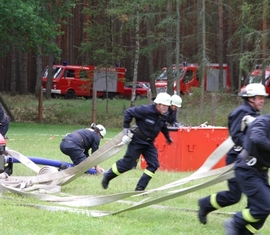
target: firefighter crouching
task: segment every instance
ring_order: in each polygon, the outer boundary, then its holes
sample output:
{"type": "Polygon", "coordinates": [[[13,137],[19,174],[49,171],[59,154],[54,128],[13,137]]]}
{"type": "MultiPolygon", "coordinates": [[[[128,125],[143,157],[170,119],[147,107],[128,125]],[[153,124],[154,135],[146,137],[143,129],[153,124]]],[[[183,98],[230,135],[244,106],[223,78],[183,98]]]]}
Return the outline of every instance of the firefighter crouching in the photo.
{"type": "Polygon", "coordinates": [[[145,189],[159,167],[158,154],[157,150],[154,144],[154,141],[160,131],[164,134],[168,144],[172,143],[167,127],[168,109],[170,105],[170,95],[166,93],[159,93],[155,99],[154,104],[146,105],[141,105],[136,107],[132,107],[126,110],[124,115],[123,128],[124,134],[123,141],[129,134],[130,130],[133,134],[132,141],[128,145],[126,152],[123,158],[114,163],[111,168],[103,175],[102,186],[105,190],[108,187],[110,180],[133,168],[142,153],[147,164],[147,166],[143,174],[139,180],[135,189],[137,191],[143,191],[145,189]],[[129,130],[133,117],[135,120],[136,124],[129,130]]]}
{"type": "MultiPolygon", "coordinates": [[[[92,123],[90,127],[85,129],[80,129],[68,134],[63,138],[61,143],[60,144],[60,149],[62,153],[69,156],[72,161],[75,165],[77,165],[84,161],[88,156],[89,158],[89,151],[91,148],[91,153],[94,153],[99,147],[101,137],[102,139],[106,135],[106,131],[105,127],[99,124],[92,123]]],[[[97,173],[103,173],[103,168],[102,170],[99,166],[95,166],[97,173]]],[[[65,169],[66,166],[60,166],[60,169],[65,169]]]]}

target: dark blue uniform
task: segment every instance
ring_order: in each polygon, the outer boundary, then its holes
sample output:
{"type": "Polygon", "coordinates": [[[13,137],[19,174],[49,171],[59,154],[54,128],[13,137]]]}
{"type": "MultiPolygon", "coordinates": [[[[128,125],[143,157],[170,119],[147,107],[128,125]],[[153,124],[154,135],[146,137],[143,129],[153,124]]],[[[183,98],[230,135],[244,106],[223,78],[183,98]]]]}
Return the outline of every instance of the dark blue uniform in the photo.
{"type": "Polygon", "coordinates": [[[235,177],[243,193],[247,196],[249,206],[240,212],[238,212],[234,215],[233,219],[235,226],[239,231],[239,234],[253,234],[262,227],[270,212],[270,191],[268,179],[268,169],[270,166],[270,113],[256,118],[248,129],[243,145],[244,149],[248,152],[244,157],[243,153],[239,154],[235,166],[235,177]]]}
{"type": "Polygon", "coordinates": [[[129,108],[125,111],[123,127],[126,128],[130,128],[130,124],[134,117],[137,127],[138,128],[131,128],[131,130],[134,134],[132,140],[129,144],[126,152],[123,158],[114,163],[111,169],[106,172],[104,180],[107,182],[121,174],[131,169],[135,165],[141,154],[143,155],[145,160],[146,160],[147,166],[144,172],[137,185],[135,190],[144,190],[153,176],[155,172],[159,167],[158,155],[157,150],[153,142],[161,130],[165,137],[169,143],[171,141],[167,127],[167,115],[161,115],[157,110],[155,104],[151,105],[143,105],[136,107],[129,108]]]}
{"type": "Polygon", "coordinates": [[[0,134],[5,138],[6,138],[6,134],[9,128],[9,119],[7,115],[5,113],[1,105],[0,108],[0,134]]]}
{"type": "Polygon", "coordinates": [[[176,110],[172,110],[171,107],[169,107],[168,112],[168,117],[167,121],[170,125],[170,126],[174,127],[178,127],[177,114],[177,108],[176,110]]]}
{"type": "Polygon", "coordinates": [[[80,129],[68,134],[63,138],[61,143],[60,146],[60,150],[65,154],[69,156],[74,164],[77,165],[79,164],[86,159],[89,155],[89,150],[91,147],[91,153],[95,152],[99,147],[100,141],[100,137],[98,133],[93,130],[94,131],[87,129],[80,129]]]}
{"type": "MultiPolygon", "coordinates": [[[[228,119],[228,125],[229,133],[235,145],[226,155],[226,165],[229,165],[235,162],[237,156],[242,149],[244,139],[246,131],[247,130],[241,131],[241,123],[244,116],[249,115],[253,117],[256,117],[260,115],[259,111],[255,109],[250,105],[249,105],[247,101],[244,101],[243,104],[238,107],[229,114],[228,119]]],[[[228,186],[229,190],[222,191],[211,195],[199,200],[200,211],[199,209],[199,218],[202,223],[206,223],[206,217],[204,222],[201,217],[206,216],[209,212],[228,206],[232,205],[238,202],[241,198],[242,193],[238,184],[234,178],[229,180],[228,181],[228,186]]]]}

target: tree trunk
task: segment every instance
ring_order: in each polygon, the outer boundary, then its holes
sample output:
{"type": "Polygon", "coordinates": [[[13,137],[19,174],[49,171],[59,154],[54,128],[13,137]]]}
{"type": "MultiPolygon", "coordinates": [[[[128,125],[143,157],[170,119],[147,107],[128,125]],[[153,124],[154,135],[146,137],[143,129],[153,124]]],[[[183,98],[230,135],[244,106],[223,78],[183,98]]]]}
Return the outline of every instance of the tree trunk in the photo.
{"type": "Polygon", "coordinates": [[[206,16],[205,7],[205,0],[202,0],[202,8],[201,12],[202,18],[202,26],[201,24],[202,30],[202,61],[201,66],[202,64],[201,83],[201,95],[200,100],[199,119],[199,123],[201,123],[201,117],[203,117],[204,105],[204,96],[205,82],[206,66],[207,62],[206,53],[206,29],[205,14],[206,16]]]}
{"type": "Polygon", "coordinates": [[[176,33],[176,90],[178,95],[180,95],[180,93],[181,89],[179,80],[180,75],[179,66],[180,62],[179,58],[180,52],[180,20],[181,22],[180,13],[180,5],[179,0],[176,0],[176,6],[177,16],[176,33]]]}
{"type": "MultiPolygon", "coordinates": [[[[230,92],[233,93],[235,92],[235,87],[234,89],[232,78],[233,80],[233,57],[231,56],[233,52],[232,51],[232,43],[228,43],[228,64],[230,71],[230,92]]],[[[228,13],[227,12],[228,26],[228,34],[227,38],[232,38],[232,28],[233,22],[232,17],[233,19],[232,10],[232,0],[228,1],[228,5],[227,9],[228,13]]],[[[241,80],[241,77],[238,78],[241,80]]]]}
{"type": "Polygon", "coordinates": [[[262,21],[262,84],[265,84],[265,72],[266,62],[267,44],[267,39],[268,35],[267,30],[267,11],[268,7],[267,0],[263,0],[263,4],[262,21]]]}
{"type": "Polygon", "coordinates": [[[223,1],[221,0],[217,0],[218,10],[218,35],[217,39],[218,43],[218,54],[219,72],[219,90],[222,91],[223,89],[223,52],[224,54],[223,47],[223,10],[223,1]]]}
{"type": "Polygon", "coordinates": [[[21,77],[20,75],[20,84],[21,94],[26,94],[28,91],[28,86],[27,69],[27,53],[25,52],[20,52],[20,65],[19,65],[21,77]]]}
{"type": "Polygon", "coordinates": [[[134,62],[133,79],[132,90],[131,103],[131,107],[135,106],[136,92],[136,87],[138,71],[139,53],[140,47],[140,43],[139,26],[140,22],[139,9],[140,5],[138,2],[137,7],[136,14],[135,31],[135,36],[136,40],[135,45],[136,43],[135,55],[134,62]]]}
{"type": "MultiPolygon", "coordinates": [[[[40,92],[40,88],[42,85],[42,69],[43,71],[42,64],[42,59],[41,54],[37,54],[36,59],[36,80],[35,91],[35,95],[38,99],[40,92]]],[[[41,48],[40,51],[41,53],[41,48]]]]}
{"type": "Polygon", "coordinates": [[[51,97],[51,89],[52,85],[53,69],[53,56],[51,53],[49,56],[48,72],[46,86],[45,98],[48,99],[52,98],[51,97]]]}
{"type": "Polygon", "coordinates": [[[17,61],[16,52],[14,51],[12,51],[11,56],[11,73],[10,90],[10,94],[11,96],[15,96],[16,94],[16,75],[17,61]]]}
{"type": "MultiPolygon", "coordinates": [[[[167,73],[167,93],[171,95],[175,94],[174,93],[174,80],[172,64],[173,64],[172,61],[173,52],[172,39],[174,37],[172,27],[172,25],[170,21],[167,23],[166,30],[166,36],[167,40],[166,55],[167,73]]],[[[170,0],[167,3],[166,13],[167,19],[170,19],[172,16],[172,1],[170,0]]]]}
{"type": "MultiPolygon", "coordinates": [[[[149,71],[150,77],[150,85],[152,96],[152,98],[156,97],[156,93],[155,78],[156,78],[154,74],[154,66],[153,62],[154,62],[153,52],[152,50],[150,51],[149,49],[148,54],[149,71]]],[[[153,43],[152,36],[151,36],[153,33],[153,26],[150,18],[148,16],[146,19],[146,34],[148,35],[147,39],[147,43],[148,45],[152,45],[153,43]]],[[[148,3],[146,6],[146,12],[149,13],[150,13],[150,7],[148,3]]]]}

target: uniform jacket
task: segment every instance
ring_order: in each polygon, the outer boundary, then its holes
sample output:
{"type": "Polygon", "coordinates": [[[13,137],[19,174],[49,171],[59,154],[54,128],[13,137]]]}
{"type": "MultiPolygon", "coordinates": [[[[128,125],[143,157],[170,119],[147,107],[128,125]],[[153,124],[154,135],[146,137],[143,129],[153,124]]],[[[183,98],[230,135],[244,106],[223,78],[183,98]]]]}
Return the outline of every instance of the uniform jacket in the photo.
{"type": "Polygon", "coordinates": [[[176,116],[177,116],[177,108],[174,112],[171,108],[172,107],[169,107],[168,112],[168,118],[167,122],[172,126],[176,123],[178,123],[176,116]]]}
{"type": "Polygon", "coordinates": [[[160,131],[163,133],[166,139],[170,139],[169,133],[167,128],[167,124],[168,112],[164,115],[161,115],[157,110],[155,104],[151,104],[153,105],[142,105],[130,108],[125,111],[124,118],[123,127],[125,128],[129,128],[132,120],[134,118],[139,129],[141,131],[143,135],[153,140],[156,138],[160,131]]]}
{"type": "Polygon", "coordinates": [[[258,117],[254,120],[248,129],[245,138],[243,146],[249,153],[250,156],[253,156],[257,158],[257,160],[260,164],[269,168],[270,166],[270,114],[266,114],[258,117]]]}
{"type": "MultiPolygon", "coordinates": [[[[253,117],[256,117],[260,115],[259,111],[255,109],[246,101],[244,101],[243,104],[238,107],[230,113],[228,119],[228,123],[229,133],[232,138],[232,139],[236,146],[241,146],[242,148],[244,139],[246,133],[246,129],[243,131],[241,131],[241,122],[244,116],[249,115],[253,117]]],[[[235,151],[235,148],[232,148],[229,152],[229,154],[237,154],[240,152],[235,151]]]]}
{"type": "Polygon", "coordinates": [[[91,153],[95,152],[99,147],[100,141],[100,136],[95,131],[91,131],[88,129],[80,129],[68,134],[64,137],[64,140],[68,140],[73,142],[77,144],[83,149],[84,149],[85,154],[89,156],[89,150],[91,147],[91,153]]]}

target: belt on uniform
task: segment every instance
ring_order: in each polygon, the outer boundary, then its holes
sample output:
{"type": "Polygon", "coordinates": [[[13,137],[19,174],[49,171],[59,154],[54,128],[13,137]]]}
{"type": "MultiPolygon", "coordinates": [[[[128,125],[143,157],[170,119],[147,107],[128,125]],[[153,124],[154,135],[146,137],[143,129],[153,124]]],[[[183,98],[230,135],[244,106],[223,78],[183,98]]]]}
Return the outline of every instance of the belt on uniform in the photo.
{"type": "Polygon", "coordinates": [[[151,142],[154,140],[144,135],[139,129],[137,125],[133,125],[130,130],[133,134],[142,140],[146,141],[147,142],[151,142]]]}
{"type": "Polygon", "coordinates": [[[247,165],[256,169],[260,171],[266,170],[269,168],[263,165],[258,162],[256,157],[252,156],[247,156],[245,159],[245,161],[247,165]]]}

